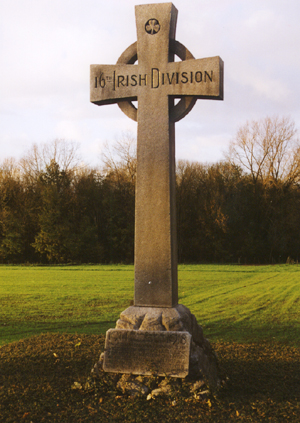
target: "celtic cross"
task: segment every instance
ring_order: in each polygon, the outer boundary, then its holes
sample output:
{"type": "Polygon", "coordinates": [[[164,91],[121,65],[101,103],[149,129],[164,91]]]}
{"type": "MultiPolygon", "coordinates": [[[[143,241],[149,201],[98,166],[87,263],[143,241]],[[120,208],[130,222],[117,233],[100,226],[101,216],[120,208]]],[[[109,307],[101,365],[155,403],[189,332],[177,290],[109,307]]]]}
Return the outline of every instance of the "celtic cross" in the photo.
{"type": "Polygon", "coordinates": [[[116,103],[127,116],[138,122],[137,151],[137,169],[135,219],[135,306],[164,307],[174,307],[178,301],[176,228],[175,203],[175,123],[187,115],[193,107],[197,99],[223,99],[223,62],[219,57],[215,57],[196,60],[190,52],[174,38],[178,11],[172,3],[164,3],[136,6],[137,41],[124,51],[115,65],[91,65],[90,78],[90,99],[94,104],[103,105],[116,103]],[[138,100],[138,110],[131,102],[138,100]],[[182,61],[174,62],[175,54],[182,61]],[[176,97],[180,101],[175,105],[176,97]]]}

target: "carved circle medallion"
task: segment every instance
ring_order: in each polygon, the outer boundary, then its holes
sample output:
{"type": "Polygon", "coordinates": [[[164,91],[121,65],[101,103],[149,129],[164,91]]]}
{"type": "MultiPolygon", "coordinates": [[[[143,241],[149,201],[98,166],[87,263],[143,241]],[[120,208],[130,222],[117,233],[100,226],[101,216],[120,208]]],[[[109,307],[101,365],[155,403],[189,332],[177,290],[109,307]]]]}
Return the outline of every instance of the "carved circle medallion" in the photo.
{"type": "Polygon", "coordinates": [[[146,22],[145,27],[145,29],[148,34],[153,35],[157,34],[158,33],[160,29],[160,25],[157,19],[150,19],[146,22]]]}

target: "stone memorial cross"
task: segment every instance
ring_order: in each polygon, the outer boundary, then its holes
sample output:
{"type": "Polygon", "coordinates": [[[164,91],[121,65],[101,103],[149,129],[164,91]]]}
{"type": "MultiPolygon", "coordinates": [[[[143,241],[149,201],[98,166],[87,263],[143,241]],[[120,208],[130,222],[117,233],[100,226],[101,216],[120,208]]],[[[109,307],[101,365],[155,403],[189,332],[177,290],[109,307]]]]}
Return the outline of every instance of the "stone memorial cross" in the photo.
{"type": "Polygon", "coordinates": [[[116,103],[127,116],[138,122],[137,151],[137,171],[135,217],[135,306],[158,307],[175,307],[178,301],[175,200],[175,122],[187,115],[194,105],[197,99],[223,99],[223,62],[219,57],[215,57],[196,60],[188,50],[175,39],[177,10],[172,3],[136,5],[137,42],[125,50],[115,65],[91,65],[90,76],[90,99],[94,104],[101,105],[116,103]],[[131,102],[138,100],[138,110],[131,102]],[[175,54],[182,60],[174,62],[175,54]],[[176,106],[174,99],[180,99],[176,106]]]}

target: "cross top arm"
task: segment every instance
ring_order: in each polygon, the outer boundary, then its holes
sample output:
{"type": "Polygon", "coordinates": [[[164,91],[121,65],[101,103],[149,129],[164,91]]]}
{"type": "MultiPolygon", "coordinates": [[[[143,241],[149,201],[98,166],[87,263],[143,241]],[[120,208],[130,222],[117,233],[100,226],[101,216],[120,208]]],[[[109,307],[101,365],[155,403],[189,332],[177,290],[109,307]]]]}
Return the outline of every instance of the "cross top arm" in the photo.
{"type": "Polygon", "coordinates": [[[177,105],[170,108],[170,121],[177,121],[184,117],[193,107],[197,99],[210,99],[223,100],[223,62],[220,56],[202,59],[195,59],[188,49],[175,39],[175,34],[177,15],[177,9],[170,3],[158,5],[136,6],[136,20],[138,40],[125,50],[119,59],[116,65],[91,65],[90,80],[90,101],[98,105],[103,105],[117,103],[127,116],[137,121],[137,111],[132,101],[139,100],[139,96],[147,92],[148,96],[166,95],[182,99],[177,105]],[[175,54],[180,58],[182,62],[174,62],[175,54]]]}

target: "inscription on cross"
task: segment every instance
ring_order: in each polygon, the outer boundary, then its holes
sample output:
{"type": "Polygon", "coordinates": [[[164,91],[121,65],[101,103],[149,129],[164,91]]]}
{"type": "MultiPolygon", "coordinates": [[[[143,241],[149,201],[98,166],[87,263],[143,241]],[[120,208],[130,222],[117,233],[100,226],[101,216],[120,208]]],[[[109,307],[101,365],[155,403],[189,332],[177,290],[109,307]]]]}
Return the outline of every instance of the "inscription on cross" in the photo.
{"type": "Polygon", "coordinates": [[[137,170],[135,220],[135,306],[174,307],[178,302],[177,263],[175,200],[175,123],[184,117],[193,107],[197,99],[223,99],[223,61],[218,57],[195,59],[191,53],[175,39],[176,24],[178,12],[172,3],[165,3],[136,6],[137,41],[124,51],[116,65],[91,65],[90,78],[90,101],[98,105],[103,105],[116,103],[127,116],[138,122],[137,151],[137,170]],[[138,100],[138,110],[131,102],[138,100]],[[182,61],[173,62],[176,54],[182,61]],[[177,105],[173,104],[176,98],[180,99],[177,105]]]}

